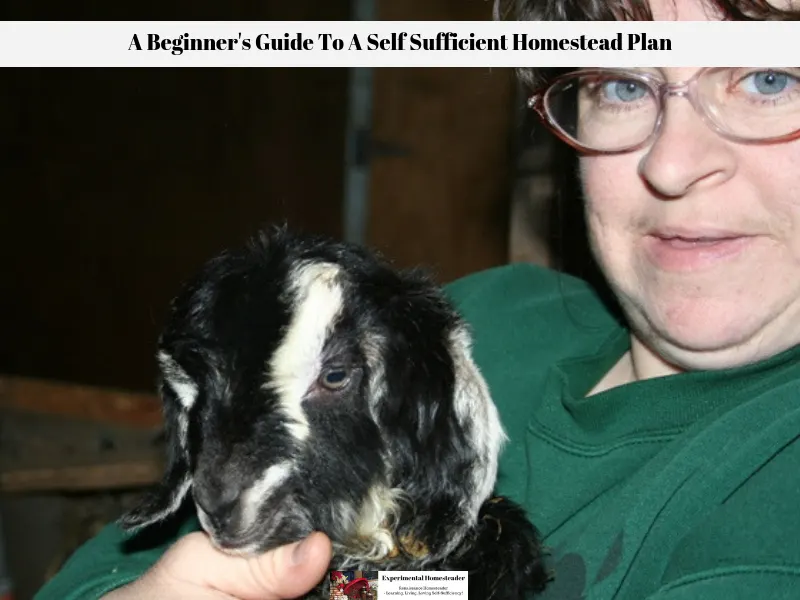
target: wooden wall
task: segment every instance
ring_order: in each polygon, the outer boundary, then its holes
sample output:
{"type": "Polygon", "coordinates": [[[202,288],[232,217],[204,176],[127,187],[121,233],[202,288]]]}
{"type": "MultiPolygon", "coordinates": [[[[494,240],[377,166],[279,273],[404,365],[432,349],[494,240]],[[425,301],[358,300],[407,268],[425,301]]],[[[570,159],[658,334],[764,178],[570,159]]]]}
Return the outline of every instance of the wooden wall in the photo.
{"type": "MultiPolygon", "coordinates": [[[[466,68],[396,69],[379,69],[375,72],[373,120],[375,138],[407,150],[406,156],[376,159],[372,165],[370,198],[369,242],[383,250],[403,266],[426,264],[434,269],[440,280],[445,281],[508,261],[509,217],[515,119],[515,84],[512,69],[466,68]]],[[[408,0],[393,2],[379,2],[378,18],[382,20],[490,20],[492,3],[484,0],[408,0]]]]}
{"type": "MultiPolygon", "coordinates": [[[[0,375],[19,375],[152,393],[155,374],[154,346],[168,302],[182,280],[210,255],[240,240],[262,223],[287,220],[296,227],[341,236],[348,71],[342,69],[148,70],[33,69],[0,71],[0,271],[4,276],[0,291],[0,375]]],[[[507,261],[514,117],[514,84],[510,69],[382,69],[375,72],[373,138],[409,147],[407,156],[377,158],[373,161],[367,239],[401,266],[429,264],[443,281],[507,261]]],[[[276,2],[206,1],[112,3],[87,0],[66,3],[11,1],[0,7],[3,19],[198,20],[347,20],[348,0],[276,2]]],[[[88,532],[71,535],[75,520],[58,497],[0,496],[19,599],[28,598],[41,584],[44,570],[88,532]]],[[[379,19],[436,20],[487,20],[492,4],[484,0],[381,0],[379,19]]],[[[100,510],[88,499],[94,517],[110,518],[114,508],[100,510]]],[[[65,412],[80,412],[79,403],[65,412]]]]}
{"type": "MultiPolygon", "coordinates": [[[[155,372],[153,349],[166,305],[181,280],[213,253],[240,240],[264,222],[288,220],[297,227],[334,235],[341,234],[347,73],[345,69],[11,69],[0,73],[0,265],[4,277],[0,302],[3,336],[0,345],[0,372],[152,391],[155,372]]],[[[2,16],[13,19],[168,19],[343,20],[349,18],[349,0],[277,2],[244,2],[104,3],[85,0],[69,3],[14,1],[3,5],[2,16]]]]}
{"type": "MultiPolygon", "coordinates": [[[[0,233],[0,266],[6,275],[0,302],[4,334],[0,350],[0,373],[150,391],[155,377],[153,347],[168,301],[182,280],[210,255],[240,240],[262,223],[287,220],[296,227],[337,236],[342,232],[347,71],[343,69],[40,69],[3,72],[0,88],[0,176],[3,181],[0,233]]],[[[510,69],[379,69],[375,71],[373,137],[410,148],[408,156],[373,160],[367,240],[402,266],[429,264],[443,282],[507,261],[514,85],[510,69]]],[[[223,12],[216,3],[185,3],[183,18],[347,19],[350,8],[345,0],[323,3],[306,0],[289,4],[232,2],[223,12]]],[[[3,9],[4,17],[19,19],[50,18],[179,18],[178,5],[74,3],[70,9],[18,2],[3,9]]],[[[489,20],[491,4],[482,0],[379,2],[379,19],[489,20]]]]}
{"type": "MultiPolygon", "coordinates": [[[[347,75],[346,69],[176,70],[49,70],[0,70],[0,273],[0,372],[152,392],[155,373],[154,344],[167,303],[180,281],[214,251],[236,242],[264,221],[290,219],[295,225],[334,235],[340,234],[347,75]]],[[[3,535],[17,599],[28,600],[60,561],[101,524],[119,515],[119,496],[102,494],[74,497],[28,494],[0,494],[3,535]]],[[[167,3],[145,0],[134,2],[11,0],[0,4],[0,16],[7,20],[43,19],[158,20],[217,19],[286,20],[344,20],[350,17],[348,0],[273,2],[186,0],[167,3]]]]}

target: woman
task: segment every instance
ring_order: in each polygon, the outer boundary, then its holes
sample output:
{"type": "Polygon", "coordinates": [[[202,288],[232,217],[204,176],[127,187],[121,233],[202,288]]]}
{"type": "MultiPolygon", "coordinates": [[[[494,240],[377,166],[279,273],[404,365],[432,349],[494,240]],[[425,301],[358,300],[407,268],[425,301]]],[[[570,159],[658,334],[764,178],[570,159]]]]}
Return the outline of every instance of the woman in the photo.
{"type": "MultiPolygon", "coordinates": [[[[580,170],[591,249],[625,316],[623,325],[586,284],[526,265],[478,273],[449,288],[476,332],[476,356],[498,402],[512,441],[502,457],[499,490],[524,503],[552,549],[554,580],[543,597],[551,599],[606,598],[789,598],[800,588],[800,484],[796,483],[800,455],[800,321],[800,70],[664,68],[626,73],[584,73],[554,82],[531,102],[558,135],[580,151],[580,170]],[[580,106],[580,121],[568,108],[580,106]]],[[[122,558],[117,549],[119,531],[112,526],[78,552],[57,578],[39,594],[41,599],[224,598],[269,600],[296,597],[323,578],[332,550],[322,533],[250,560],[221,555],[189,527],[172,542],[122,558]]],[[[651,0],[649,5],[605,1],[526,0],[524,19],[715,19],[728,18],[793,19],[799,16],[758,1],[651,0]]]]}

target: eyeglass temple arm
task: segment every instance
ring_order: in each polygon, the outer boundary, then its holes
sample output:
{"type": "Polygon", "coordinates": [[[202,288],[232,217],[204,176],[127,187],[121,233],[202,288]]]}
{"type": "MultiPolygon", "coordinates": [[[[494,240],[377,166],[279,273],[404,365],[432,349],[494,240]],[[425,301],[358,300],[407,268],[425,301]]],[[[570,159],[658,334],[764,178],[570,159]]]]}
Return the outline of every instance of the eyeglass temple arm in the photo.
{"type": "Polygon", "coordinates": [[[534,110],[542,119],[548,119],[544,107],[544,91],[540,89],[533,92],[528,98],[526,102],[527,107],[534,110]]]}

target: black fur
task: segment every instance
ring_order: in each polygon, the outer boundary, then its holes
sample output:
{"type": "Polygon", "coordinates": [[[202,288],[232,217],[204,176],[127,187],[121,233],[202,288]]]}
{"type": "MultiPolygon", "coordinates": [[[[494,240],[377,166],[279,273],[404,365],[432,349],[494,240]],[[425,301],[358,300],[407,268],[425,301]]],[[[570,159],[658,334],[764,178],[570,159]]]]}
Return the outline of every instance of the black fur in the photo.
{"type": "MultiPolygon", "coordinates": [[[[479,599],[516,600],[542,589],[546,581],[538,535],[521,508],[505,498],[489,498],[499,448],[492,428],[497,416],[491,401],[471,380],[471,359],[453,338],[467,329],[438,286],[417,271],[397,271],[364,248],[276,228],[262,233],[241,249],[228,251],[209,261],[175,298],[159,346],[169,462],[161,485],[120,522],[130,530],[165,519],[191,493],[203,526],[217,546],[228,551],[265,551],[321,529],[331,537],[336,555],[331,568],[370,570],[469,570],[469,592],[479,599]],[[271,362],[289,343],[287,337],[303,300],[304,288],[291,285],[304,265],[335,265],[332,284],[342,295],[341,307],[314,364],[315,379],[295,398],[271,379],[271,362]],[[370,490],[395,490],[395,511],[380,522],[395,549],[377,556],[375,527],[360,535],[354,524],[368,520],[351,518],[366,505],[370,490]],[[269,467],[286,478],[251,491],[269,467]],[[329,367],[334,381],[345,373],[340,389],[322,377],[329,367]]],[[[327,581],[311,595],[327,594],[327,581]]],[[[313,321],[314,310],[304,318],[313,321]]]]}

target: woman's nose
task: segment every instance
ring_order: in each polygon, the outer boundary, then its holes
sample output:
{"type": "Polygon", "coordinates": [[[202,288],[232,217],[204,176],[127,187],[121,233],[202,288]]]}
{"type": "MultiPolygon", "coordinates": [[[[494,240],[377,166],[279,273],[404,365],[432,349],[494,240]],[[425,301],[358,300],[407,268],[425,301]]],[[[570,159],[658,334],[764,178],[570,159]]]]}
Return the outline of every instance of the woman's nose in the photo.
{"type": "Polygon", "coordinates": [[[732,176],[736,168],[735,152],[729,147],[732,143],[717,134],[696,111],[686,97],[679,95],[666,98],[663,121],[655,138],[639,164],[639,173],[651,190],[662,199],[676,199],[682,197],[694,188],[717,185],[732,176]]]}

